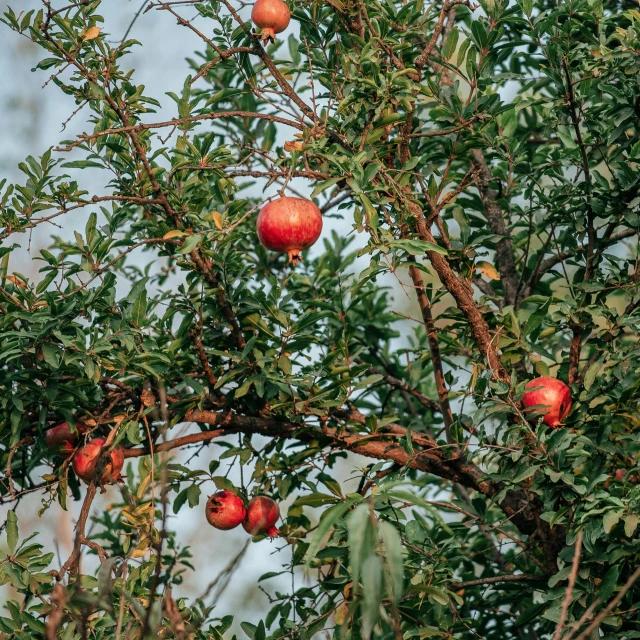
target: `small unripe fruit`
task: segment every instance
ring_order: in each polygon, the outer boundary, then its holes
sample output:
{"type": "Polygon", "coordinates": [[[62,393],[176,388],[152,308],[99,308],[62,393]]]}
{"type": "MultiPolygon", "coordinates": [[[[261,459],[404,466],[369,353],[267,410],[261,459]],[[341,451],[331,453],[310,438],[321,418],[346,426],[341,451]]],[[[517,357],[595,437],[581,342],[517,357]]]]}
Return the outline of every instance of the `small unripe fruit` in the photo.
{"type": "Polygon", "coordinates": [[[568,386],[558,379],[551,377],[540,377],[528,382],[522,399],[525,409],[538,405],[538,408],[527,412],[535,421],[542,415],[544,423],[553,428],[559,427],[570,411],[572,404],[570,390],[568,386]]]}
{"type": "Polygon", "coordinates": [[[261,37],[264,42],[275,42],[275,34],[284,31],[290,23],[290,12],[286,4],[281,0],[257,0],[252,9],[251,17],[254,24],[262,30],[261,37]]]}
{"type": "Polygon", "coordinates": [[[223,490],[212,495],[208,500],[206,507],[206,517],[208,522],[214,527],[221,530],[229,530],[235,528],[245,520],[247,513],[244,502],[241,498],[232,492],[223,490]]]}
{"type": "Polygon", "coordinates": [[[290,262],[295,265],[301,259],[300,252],[313,245],[320,236],[322,229],[322,214],[318,207],[310,200],[291,197],[281,197],[267,204],[260,212],[257,219],[256,227],[259,240],[267,249],[288,254],[290,262]]]}
{"type": "Polygon", "coordinates": [[[273,500],[265,496],[257,496],[250,501],[248,506],[246,519],[243,523],[243,527],[245,531],[253,536],[264,534],[268,535],[272,538],[278,537],[279,531],[275,525],[280,516],[278,504],[273,500]]]}
{"type": "MultiPolygon", "coordinates": [[[[105,438],[95,438],[80,449],[78,451],[73,458],[73,467],[76,475],[89,484],[93,478],[102,447],[105,442],[105,438]]],[[[117,482],[120,478],[120,473],[124,464],[124,455],[122,447],[117,446],[108,455],[106,465],[99,483],[100,485],[117,482]]]]}

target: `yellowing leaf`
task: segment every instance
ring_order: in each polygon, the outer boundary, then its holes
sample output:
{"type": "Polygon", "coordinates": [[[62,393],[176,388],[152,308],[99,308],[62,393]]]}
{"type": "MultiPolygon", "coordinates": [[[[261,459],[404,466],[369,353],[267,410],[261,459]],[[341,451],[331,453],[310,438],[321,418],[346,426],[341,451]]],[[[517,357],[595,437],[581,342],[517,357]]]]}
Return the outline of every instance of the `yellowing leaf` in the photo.
{"type": "Polygon", "coordinates": [[[7,274],[6,279],[7,280],[13,284],[21,288],[26,288],[26,286],[23,281],[12,275],[8,275],[7,274]]]}
{"type": "Polygon", "coordinates": [[[499,280],[500,278],[498,272],[494,266],[490,262],[483,261],[476,264],[476,267],[481,270],[484,275],[488,278],[492,280],[499,280]]]}
{"type": "Polygon", "coordinates": [[[162,238],[166,240],[179,237],[184,237],[182,236],[188,235],[184,232],[176,229],[175,229],[168,231],[162,238]]]}
{"type": "Polygon", "coordinates": [[[101,31],[101,27],[94,26],[92,27],[91,27],[85,32],[83,40],[85,41],[90,40],[97,38],[101,31]]]}
{"type": "Polygon", "coordinates": [[[284,149],[286,152],[297,151],[302,151],[304,146],[303,142],[299,141],[286,141],[284,145],[284,149]]]}
{"type": "Polygon", "coordinates": [[[335,622],[337,626],[343,625],[346,619],[348,611],[348,606],[344,601],[336,611],[335,616],[335,622]]]}
{"type": "Polygon", "coordinates": [[[223,219],[221,214],[217,211],[213,211],[211,215],[213,221],[215,225],[219,230],[223,230],[223,219]]]}

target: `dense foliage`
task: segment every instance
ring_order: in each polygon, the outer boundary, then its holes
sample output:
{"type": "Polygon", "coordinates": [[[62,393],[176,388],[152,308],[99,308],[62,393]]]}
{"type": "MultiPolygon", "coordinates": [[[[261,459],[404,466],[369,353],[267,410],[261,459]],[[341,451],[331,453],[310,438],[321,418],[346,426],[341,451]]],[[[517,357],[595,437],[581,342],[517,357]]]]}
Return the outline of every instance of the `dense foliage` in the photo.
{"type": "Polygon", "coordinates": [[[280,547],[291,572],[311,571],[317,580],[290,593],[272,593],[272,609],[258,626],[236,619],[251,639],[311,637],[323,629],[340,637],[447,638],[637,638],[640,634],[638,595],[640,486],[636,487],[640,388],[639,309],[640,14],[633,3],[595,0],[437,0],[291,0],[292,28],[264,47],[236,0],[153,1],[147,6],[191,31],[191,70],[180,95],[147,96],[126,59],[136,41],[114,42],[100,15],[100,0],[22,1],[4,16],[4,38],[28,37],[43,49],[37,73],[74,99],[86,133],[21,164],[23,183],[0,186],[2,236],[0,286],[0,456],[3,502],[16,506],[4,524],[6,555],[0,562],[0,579],[19,594],[0,619],[2,638],[220,638],[233,623],[229,613],[178,597],[182,573],[192,565],[188,550],[172,530],[166,514],[203,506],[213,487],[270,496],[282,504],[280,547]],[[295,268],[258,244],[254,220],[263,203],[282,194],[295,195],[308,184],[329,228],[336,217],[355,230],[347,238],[331,232],[295,268]],[[89,427],[81,439],[99,435],[125,448],[127,472],[120,499],[105,514],[90,510],[99,486],[79,482],[67,458],[45,444],[45,429],[64,422],[89,427]],[[40,490],[45,503],[82,500],[73,554],[60,567],[37,540],[20,537],[20,498],[40,490]],[[548,374],[570,384],[574,408],[558,430],[525,418],[520,400],[527,381],[548,374]],[[188,468],[171,462],[171,449],[203,446],[214,439],[228,443],[224,459],[246,467],[243,486],[232,487],[215,462],[205,469],[194,455],[188,468]],[[50,246],[35,257],[41,277],[32,282],[12,258],[37,226],[55,224],[75,230],[75,242],[51,232],[50,246]],[[357,493],[347,493],[331,469],[345,456],[361,479],[357,493]],[[397,311],[401,296],[417,299],[423,317],[408,324],[397,311]],[[81,554],[97,554],[102,564],[97,577],[79,574],[81,554]],[[102,194],[82,187],[87,168],[106,177],[102,194]],[[153,119],[160,102],[173,105],[174,119],[153,119]],[[392,292],[379,284],[386,273],[400,283],[392,292]],[[178,439],[177,424],[198,425],[178,439]]]}

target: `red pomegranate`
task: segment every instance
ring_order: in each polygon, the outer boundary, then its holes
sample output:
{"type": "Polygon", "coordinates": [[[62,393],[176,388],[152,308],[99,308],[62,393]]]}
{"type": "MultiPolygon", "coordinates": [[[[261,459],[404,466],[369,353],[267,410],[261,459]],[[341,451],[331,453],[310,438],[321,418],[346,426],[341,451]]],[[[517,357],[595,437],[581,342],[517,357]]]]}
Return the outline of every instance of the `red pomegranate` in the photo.
{"type": "Polygon", "coordinates": [[[64,453],[70,452],[74,447],[77,442],[79,435],[86,431],[86,426],[78,421],[75,434],[72,432],[69,424],[65,422],[49,429],[45,433],[45,438],[47,446],[51,449],[59,449],[64,453]]]}
{"type": "Polygon", "coordinates": [[[264,534],[268,535],[272,538],[278,537],[280,531],[274,526],[280,516],[278,504],[273,500],[265,496],[256,496],[249,502],[246,519],[243,523],[243,527],[245,531],[253,536],[264,534]]]}
{"type": "Polygon", "coordinates": [[[241,498],[234,493],[222,490],[209,497],[206,507],[206,517],[208,522],[214,527],[221,530],[229,530],[235,528],[245,520],[247,513],[244,502],[241,498]]]}
{"type": "Polygon", "coordinates": [[[618,482],[622,482],[626,481],[636,485],[640,481],[640,477],[637,473],[629,474],[628,469],[618,468],[615,473],[615,480],[618,482]]]}
{"type": "Polygon", "coordinates": [[[288,254],[290,262],[295,265],[301,259],[300,252],[314,244],[319,237],[322,230],[322,215],[318,207],[310,200],[292,197],[281,197],[267,204],[258,215],[256,228],[260,242],[268,249],[288,254]]]}
{"type": "MultiPolygon", "coordinates": [[[[105,442],[105,438],[94,438],[77,452],[73,459],[73,467],[76,474],[87,483],[90,483],[93,478],[96,466],[102,447],[105,442]]],[[[120,473],[124,464],[124,455],[122,447],[118,446],[111,451],[102,476],[100,480],[100,485],[117,482],[120,478],[120,473]]]]}
{"type": "Polygon", "coordinates": [[[522,399],[526,410],[537,405],[539,407],[528,412],[535,421],[542,415],[544,423],[553,428],[559,427],[570,411],[572,403],[569,386],[554,377],[540,377],[528,382],[522,399]]]}
{"type": "Polygon", "coordinates": [[[286,29],[290,21],[290,12],[286,4],[281,0],[257,0],[252,9],[251,18],[254,24],[262,30],[261,37],[264,42],[275,42],[275,33],[280,33],[286,29]]]}

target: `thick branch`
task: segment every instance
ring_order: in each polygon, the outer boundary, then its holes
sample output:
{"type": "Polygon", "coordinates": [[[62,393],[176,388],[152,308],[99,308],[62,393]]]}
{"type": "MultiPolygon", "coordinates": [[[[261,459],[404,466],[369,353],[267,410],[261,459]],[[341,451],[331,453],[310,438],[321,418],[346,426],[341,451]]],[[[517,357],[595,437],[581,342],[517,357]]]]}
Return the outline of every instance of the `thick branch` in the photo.
{"type": "MultiPolygon", "coordinates": [[[[326,445],[344,449],[378,460],[387,460],[461,484],[490,497],[501,491],[503,486],[488,479],[480,468],[462,457],[448,458],[447,447],[442,447],[424,434],[412,432],[411,439],[414,446],[414,454],[409,454],[399,439],[407,437],[407,430],[400,425],[392,424],[373,434],[350,433],[343,427],[317,427],[307,424],[295,424],[283,418],[239,415],[232,412],[190,411],[183,420],[218,427],[212,430],[192,434],[157,444],[153,450],[157,452],[166,451],[192,444],[206,442],[235,433],[258,434],[269,437],[291,438],[302,442],[324,441],[326,445]]],[[[518,529],[526,535],[536,530],[537,522],[533,501],[524,491],[508,491],[500,506],[518,529]]],[[[365,424],[367,416],[354,409],[334,412],[334,419],[365,424]]],[[[125,457],[131,458],[150,454],[147,446],[125,450],[125,457]]]]}

